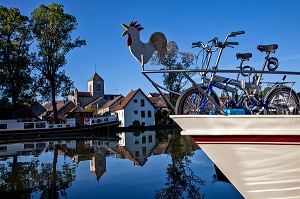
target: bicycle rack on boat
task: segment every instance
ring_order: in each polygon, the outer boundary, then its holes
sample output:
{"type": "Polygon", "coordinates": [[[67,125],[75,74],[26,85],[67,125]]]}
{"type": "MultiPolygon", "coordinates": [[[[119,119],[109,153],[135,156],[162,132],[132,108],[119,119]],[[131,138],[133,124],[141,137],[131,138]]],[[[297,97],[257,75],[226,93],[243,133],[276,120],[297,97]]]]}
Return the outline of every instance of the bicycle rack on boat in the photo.
{"type": "Polygon", "coordinates": [[[143,63],[141,65],[141,72],[151,83],[154,87],[160,94],[161,95],[168,106],[173,112],[175,112],[175,108],[171,103],[169,99],[165,96],[162,90],[175,94],[179,96],[181,95],[181,93],[175,92],[166,88],[163,86],[156,83],[148,74],[152,74],[156,73],[157,74],[162,73],[160,74],[167,73],[180,73],[184,75],[192,84],[192,85],[198,89],[200,93],[204,95],[207,99],[211,101],[220,112],[221,114],[226,115],[226,114],[222,109],[222,107],[218,104],[200,87],[188,74],[191,73],[228,73],[232,74],[243,73],[267,74],[271,74],[294,75],[300,75],[300,72],[286,71],[264,71],[258,70],[252,71],[238,70],[211,70],[201,69],[179,70],[145,70],[145,67],[143,63]]]}

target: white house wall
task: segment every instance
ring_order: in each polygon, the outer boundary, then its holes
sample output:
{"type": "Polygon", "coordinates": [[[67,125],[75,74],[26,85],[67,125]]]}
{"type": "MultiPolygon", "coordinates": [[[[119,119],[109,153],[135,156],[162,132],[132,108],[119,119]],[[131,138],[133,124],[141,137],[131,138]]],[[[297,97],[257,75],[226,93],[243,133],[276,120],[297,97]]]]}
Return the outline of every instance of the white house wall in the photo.
{"type": "Polygon", "coordinates": [[[125,107],[124,112],[125,113],[124,126],[128,126],[132,124],[134,122],[133,121],[137,120],[141,123],[139,124],[144,124],[145,126],[154,125],[155,123],[154,115],[155,111],[155,109],[151,102],[149,100],[143,93],[139,91],[136,94],[128,103],[125,107]],[[141,116],[142,112],[143,110],[145,114],[145,118],[141,116]],[[144,100],[144,106],[141,106],[141,100],[144,100]],[[152,112],[151,113],[151,117],[148,117],[148,111],[152,112]]]}
{"type": "Polygon", "coordinates": [[[120,122],[120,127],[124,127],[125,126],[124,123],[125,122],[124,119],[125,121],[124,116],[124,109],[116,111],[115,116],[116,114],[120,122]]]}
{"type": "Polygon", "coordinates": [[[119,136],[122,139],[118,142],[120,146],[120,143],[130,152],[133,157],[141,163],[145,162],[147,157],[149,157],[152,151],[156,144],[156,135],[154,131],[146,131],[136,136],[132,132],[120,133],[119,136]]]}

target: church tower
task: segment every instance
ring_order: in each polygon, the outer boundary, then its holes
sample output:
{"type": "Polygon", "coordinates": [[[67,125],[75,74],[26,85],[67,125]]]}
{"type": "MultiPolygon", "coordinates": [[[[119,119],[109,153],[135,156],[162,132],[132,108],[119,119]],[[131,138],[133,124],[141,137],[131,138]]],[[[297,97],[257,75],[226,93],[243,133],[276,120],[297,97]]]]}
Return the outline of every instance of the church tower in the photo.
{"type": "Polygon", "coordinates": [[[103,97],[104,97],[104,80],[95,72],[93,76],[89,79],[88,84],[88,92],[90,92],[91,93],[93,97],[98,97],[96,98],[103,97]]]}

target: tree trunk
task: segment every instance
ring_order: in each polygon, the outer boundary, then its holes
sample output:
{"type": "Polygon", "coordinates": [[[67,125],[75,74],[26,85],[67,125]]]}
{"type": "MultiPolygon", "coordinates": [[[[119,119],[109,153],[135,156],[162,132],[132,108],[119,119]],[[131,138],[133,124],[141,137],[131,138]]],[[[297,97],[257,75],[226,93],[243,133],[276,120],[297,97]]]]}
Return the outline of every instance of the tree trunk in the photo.
{"type": "Polygon", "coordinates": [[[58,113],[57,109],[55,95],[56,97],[55,88],[55,83],[51,83],[51,87],[52,103],[54,117],[54,121],[56,125],[58,122],[58,113]]]}

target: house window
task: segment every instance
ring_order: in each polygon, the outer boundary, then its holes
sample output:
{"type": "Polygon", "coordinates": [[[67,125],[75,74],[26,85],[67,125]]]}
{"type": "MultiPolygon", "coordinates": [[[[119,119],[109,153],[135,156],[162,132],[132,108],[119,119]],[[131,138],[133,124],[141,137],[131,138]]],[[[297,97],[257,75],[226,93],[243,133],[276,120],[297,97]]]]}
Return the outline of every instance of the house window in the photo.
{"type": "Polygon", "coordinates": [[[0,124],[0,129],[7,129],[7,124],[0,124]]]}
{"type": "Polygon", "coordinates": [[[7,151],[7,146],[0,146],[0,151],[7,151]]]}
{"type": "Polygon", "coordinates": [[[139,113],[138,112],[136,109],[134,112],[135,115],[139,113]]]}
{"type": "Polygon", "coordinates": [[[141,117],[144,118],[145,118],[145,111],[141,111],[141,117]]]}
{"type": "Polygon", "coordinates": [[[141,125],[144,126],[145,126],[145,122],[142,122],[141,125]]]}
{"type": "Polygon", "coordinates": [[[34,128],[34,123],[24,123],[24,129],[34,128]]]}
{"type": "Polygon", "coordinates": [[[149,139],[149,143],[152,143],[152,135],[151,135],[147,138],[149,139]]]}
{"type": "Polygon", "coordinates": [[[152,113],[151,110],[148,110],[148,117],[152,117],[152,113]]]}
{"type": "Polygon", "coordinates": [[[146,142],[146,137],[144,136],[142,136],[142,144],[145,144],[146,142]]]}
{"type": "Polygon", "coordinates": [[[46,148],[46,143],[42,142],[43,143],[36,143],[36,147],[37,149],[41,149],[46,148]]]}
{"type": "Polygon", "coordinates": [[[146,147],[142,147],[142,152],[143,156],[146,156],[146,147]]]}
{"type": "Polygon", "coordinates": [[[34,149],[34,144],[24,144],[24,149],[34,149]]]}
{"type": "Polygon", "coordinates": [[[141,99],[141,107],[144,107],[145,106],[145,102],[144,99],[141,99]]]}
{"type": "Polygon", "coordinates": [[[135,139],[134,143],[137,144],[139,144],[139,140],[137,139],[135,139]]]}
{"type": "Polygon", "coordinates": [[[45,128],[46,126],[44,122],[40,122],[36,123],[36,128],[45,128]]]}
{"type": "Polygon", "coordinates": [[[137,99],[134,99],[134,103],[137,103],[137,99]]]}
{"type": "Polygon", "coordinates": [[[135,157],[139,157],[139,151],[135,151],[135,157]]]}

